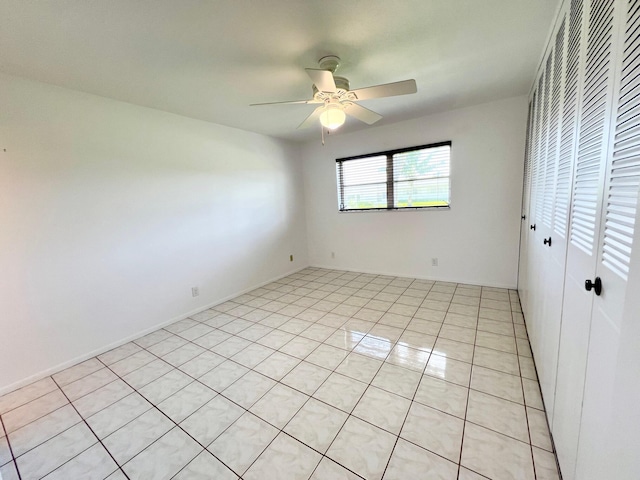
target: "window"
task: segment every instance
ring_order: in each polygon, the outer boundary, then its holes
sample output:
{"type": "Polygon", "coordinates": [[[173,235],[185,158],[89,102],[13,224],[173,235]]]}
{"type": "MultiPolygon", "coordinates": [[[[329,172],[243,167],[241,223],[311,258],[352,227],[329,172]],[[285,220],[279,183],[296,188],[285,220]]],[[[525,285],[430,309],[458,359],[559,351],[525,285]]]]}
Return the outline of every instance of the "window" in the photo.
{"type": "Polygon", "coordinates": [[[450,152],[452,143],[448,141],[435,144],[345,158],[336,160],[336,168],[338,191],[338,206],[340,211],[411,209],[449,207],[450,203],[450,152]]]}

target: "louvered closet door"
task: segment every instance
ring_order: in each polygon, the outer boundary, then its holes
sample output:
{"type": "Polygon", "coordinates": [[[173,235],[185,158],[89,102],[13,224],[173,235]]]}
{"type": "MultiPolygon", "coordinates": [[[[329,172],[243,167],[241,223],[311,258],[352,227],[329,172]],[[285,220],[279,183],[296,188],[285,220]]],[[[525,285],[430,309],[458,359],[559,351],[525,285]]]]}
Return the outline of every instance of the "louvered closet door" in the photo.
{"type": "MultiPolygon", "coordinates": [[[[529,232],[529,246],[533,260],[532,271],[533,292],[532,297],[533,301],[527,319],[527,327],[535,360],[542,360],[542,349],[545,339],[545,331],[544,312],[546,291],[543,287],[547,267],[543,258],[547,252],[542,248],[544,235],[543,214],[545,202],[548,195],[546,182],[547,172],[552,170],[553,160],[553,153],[551,147],[554,141],[550,131],[553,76],[553,69],[554,51],[552,49],[546,53],[544,65],[540,79],[539,89],[542,101],[540,153],[536,179],[537,189],[533,215],[533,221],[537,228],[529,232]]],[[[541,379],[545,376],[540,374],[541,379]]]]}
{"type": "Polygon", "coordinates": [[[530,215],[529,211],[531,188],[532,152],[533,130],[534,100],[532,99],[529,104],[527,126],[525,149],[525,156],[523,182],[523,190],[521,216],[520,249],[518,276],[518,287],[521,304],[524,312],[528,311],[529,305],[529,293],[532,286],[528,284],[529,256],[528,234],[529,228],[529,222],[530,215]]]}
{"type": "Polygon", "coordinates": [[[558,188],[558,174],[565,109],[565,97],[564,93],[567,76],[566,46],[568,39],[566,13],[560,17],[559,26],[554,35],[553,48],[549,54],[546,67],[549,71],[549,109],[547,143],[547,149],[544,174],[540,176],[543,183],[542,207],[533,245],[536,261],[540,271],[536,288],[539,293],[539,303],[534,320],[537,333],[536,341],[532,344],[541,388],[548,418],[553,419],[558,355],[565,269],[566,231],[556,235],[553,228],[554,218],[557,207],[556,192],[558,188]]]}
{"type": "MultiPolygon", "coordinates": [[[[524,224],[525,238],[525,246],[527,254],[526,265],[523,272],[526,277],[522,283],[526,286],[525,293],[525,299],[523,305],[523,311],[525,318],[529,318],[533,316],[533,308],[537,305],[536,290],[536,266],[534,261],[528,261],[532,256],[530,252],[531,248],[531,243],[530,238],[533,231],[531,228],[536,222],[536,213],[535,209],[537,196],[539,195],[539,174],[541,159],[540,159],[542,127],[541,129],[543,97],[541,93],[543,89],[543,77],[542,74],[532,95],[532,118],[530,154],[530,163],[529,170],[530,172],[528,206],[528,210],[524,224]]],[[[529,336],[535,336],[535,332],[528,325],[529,336]]]]}
{"type": "Polygon", "coordinates": [[[570,212],[562,324],[561,329],[555,404],[552,427],[558,457],[564,480],[576,479],[575,471],[580,427],[592,308],[594,293],[585,291],[585,279],[595,279],[600,233],[600,207],[603,198],[613,94],[614,60],[615,53],[612,43],[615,38],[614,25],[614,0],[592,0],[583,4],[583,45],[586,41],[586,55],[583,64],[583,75],[578,78],[581,86],[577,148],[570,212]]]}
{"type": "Polygon", "coordinates": [[[550,97],[550,89],[552,69],[552,53],[547,53],[543,69],[538,80],[537,94],[536,129],[536,138],[532,184],[532,193],[530,210],[531,214],[530,225],[534,225],[535,229],[529,229],[528,246],[531,257],[535,260],[529,266],[528,274],[531,287],[529,309],[524,313],[527,320],[527,330],[532,345],[539,345],[541,340],[541,321],[544,293],[539,287],[544,277],[544,266],[540,261],[540,255],[538,243],[542,241],[541,232],[543,207],[545,192],[545,176],[547,165],[549,129],[550,97]]]}
{"type": "MultiPolygon", "coordinates": [[[[626,478],[617,470],[625,461],[624,450],[603,451],[602,439],[606,437],[612,419],[613,391],[616,375],[624,369],[640,369],[639,365],[618,364],[618,348],[621,343],[621,326],[626,295],[639,295],[639,290],[632,291],[628,283],[632,251],[639,248],[636,222],[640,184],[640,1],[620,2],[619,20],[622,27],[619,39],[619,50],[614,100],[614,122],[611,127],[609,158],[607,163],[605,193],[602,210],[600,240],[598,244],[598,260],[597,275],[602,279],[603,293],[594,299],[582,420],[576,476],[581,479],[626,478]]],[[[628,399],[626,406],[637,405],[638,399],[628,399]]],[[[635,322],[640,322],[640,310],[635,315],[635,322]]],[[[640,409],[635,407],[635,419],[640,409]]]]}

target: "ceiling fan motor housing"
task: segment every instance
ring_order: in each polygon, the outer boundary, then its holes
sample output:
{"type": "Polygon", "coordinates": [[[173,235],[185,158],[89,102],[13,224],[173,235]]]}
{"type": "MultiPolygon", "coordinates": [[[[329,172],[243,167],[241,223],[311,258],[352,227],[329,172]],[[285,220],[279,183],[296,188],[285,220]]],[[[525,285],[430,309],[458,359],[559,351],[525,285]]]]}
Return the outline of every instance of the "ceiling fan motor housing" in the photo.
{"type": "MultiPolygon", "coordinates": [[[[338,76],[334,76],[334,81],[337,89],[335,93],[337,94],[339,93],[343,94],[349,91],[350,85],[348,78],[338,76]]],[[[312,89],[314,99],[319,91],[317,87],[313,84],[312,89]]]]}

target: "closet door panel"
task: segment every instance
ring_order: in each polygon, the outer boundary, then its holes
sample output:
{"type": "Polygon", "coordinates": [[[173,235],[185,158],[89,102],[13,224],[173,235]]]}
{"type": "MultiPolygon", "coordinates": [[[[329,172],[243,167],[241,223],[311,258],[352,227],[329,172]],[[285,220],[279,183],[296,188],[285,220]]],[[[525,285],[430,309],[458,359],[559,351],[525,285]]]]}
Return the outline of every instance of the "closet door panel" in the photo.
{"type": "Polygon", "coordinates": [[[540,174],[543,155],[541,154],[542,136],[544,131],[542,127],[544,98],[544,73],[542,73],[537,82],[537,87],[532,96],[533,116],[531,159],[531,172],[528,221],[526,222],[527,252],[529,259],[526,270],[528,290],[527,299],[523,309],[527,330],[531,344],[535,344],[538,333],[536,321],[540,302],[539,297],[540,293],[538,289],[540,271],[534,247],[535,237],[535,230],[537,226],[537,217],[536,206],[540,193],[540,174]]]}
{"type": "Polygon", "coordinates": [[[541,288],[545,281],[547,266],[544,261],[545,250],[542,248],[544,235],[543,226],[543,213],[545,198],[545,184],[546,174],[549,163],[550,153],[548,149],[550,120],[551,98],[551,89],[553,69],[553,49],[547,55],[543,72],[539,80],[538,91],[540,102],[540,120],[539,145],[537,159],[537,166],[534,179],[536,187],[534,191],[533,216],[532,220],[536,227],[535,230],[530,230],[529,245],[534,260],[531,265],[532,279],[532,301],[529,314],[527,318],[527,326],[533,353],[536,359],[542,358],[541,347],[544,343],[545,331],[544,317],[545,303],[545,290],[541,288]]]}
{"type": "Polygon", "coordinates": [[[556,390],[555,410],[552,427],[558,457],[564,480],[577,479],[575,473],[582,412],[582,405],[594,293],[585,290],[585,280],[595,278],[598,254],[597,243],[600,233],[600,208],[603,196],[613,88],[613,55],[612,48],[614,20],[614,0],[594,0],[584,3],[584,14],[583,41],[587,43],[580,108],[577,151],[572,192],[570,221],[565,280],[565,287],[556,390]]]}
{"type": "MultiPolygon", "coordinates": [[[[615,374],[625,370],[640,370],[639,366],[618,361],[618,350],[621,343],[621,330],[626,296],[631,291],[628,283],[632,256],[637,229],[636,224],[640,183],[640,1],[620,1],[617,13],[620,29],[617,72],[614,93],[615,116],[611,126],[610,145],[606,172],[605,195],[602,206],[597,275],[601,279],[603,287],[602,294],[595,297],[589,348],[577,466],[578,477],[582,479],[611,478],[625,478],[616,473],[622,460],[619,451],[602,452],[602,436],[610,435],[613,416],[615,374]]],[[[623,405],[633,413],[633,401],[623,405]]],[[[640,319],[640,312],[636,312],[636,320],[640,319]]],[[[636,417],[640,409],[635,407],[636,417]]]]}
{"type": "Polygon", "coordinates": [[[534,105],[533,99],[529,104],[525,151],[525,159],[523,183],[523,192],[521,214],[520,250],[518,274],[518,288],[520,300],[523,312],[527,312],[529,308],[529,295],[531,286],[528,282],[528,274],[530,259],[528,240],[529,220],[530,218],[529,209],[531,190],[532,146],[534,105]]]}
{"type": "Polygon", "coordinates": [[[537,247],[543,274],[537,287],[542,292],[540,316],[538,320],[540,333],[536,348],[536,362],[543,398],[549,420],[553,418],[558,355],[562,309],[565,268],[566,239],[553,234],[553,220],[556,208],[556,189],[560,156],[561,128],[564,121],[563,116],[564,107],[563,90],[566,78],[565,46],[566,42],[566,22],[564,18],[555,34],[550,91],[549,128],[543,199],[542,218],[537,247]],[[550,238],[551,242],[545,243],[550,238]]]}
{"type": "MultiPolygon", "coordinates": [[[[637,242],[640,242],[640,236],[636,233],[635,238],[636,244],[632,251],[619,342],[611,351],[617,353],[613,367],[609,362],[589,363],[585,393],[584,417],[587,419],[583,428],[599,445],[599,452],[594,456],[591,442],[581,442],[578,460],[578,474],[584,476],[586,480],[609,478],[620,480],[638,480],[640,469],[640,409],[640,347],[640,294],[640,249],[637,242]],[[591,419],[596,421],[600,418],[607,420],[604,427],[597,423],[591,424],[591,419]],[[601,367],[601,371],[591,367],[601,367]],[[603,376],[606,382],[600,381],[603,376]]],[[[640,200],[636,207],[636,225],[640,225],[640,200]]],[[[594,324],[594,332],[598,328],[594,324]]],[[[603,342],[604,349],[607,342],[603,342]]]]}

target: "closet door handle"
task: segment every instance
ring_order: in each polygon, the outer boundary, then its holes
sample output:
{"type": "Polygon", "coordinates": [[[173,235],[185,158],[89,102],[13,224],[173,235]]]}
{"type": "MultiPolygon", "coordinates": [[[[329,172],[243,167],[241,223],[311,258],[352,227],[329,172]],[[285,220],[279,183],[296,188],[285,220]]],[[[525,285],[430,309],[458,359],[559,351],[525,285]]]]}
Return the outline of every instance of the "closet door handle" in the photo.
{"type": "Polygon", "coordinates": [[[525,214],[524,216],[523,214],[521,217],[522,220],[525,220],[526,218],[525,214]]]}
{"type": "Polygon", "coordinates": [[[535,231],[536,229],[536,224],[532,224],[534,225],[530,225],[530,229],[535,231]]]}
{"type": "Polygon", "coordinates": [[[552,241],[551,237],[547,238],[549,239],[544,239],[544,244],[549,246],[550,247],[551,247],[552,241]]]}
{"type": "Polygon", "coordinates": [[[589,278],[585,282],[585,288],[587,291],[591,291],[593,289],[596,295],[599,297],[602,291],[602,285],[601,278],[596,276],[595,281],[592,282],[589,278]]]}

